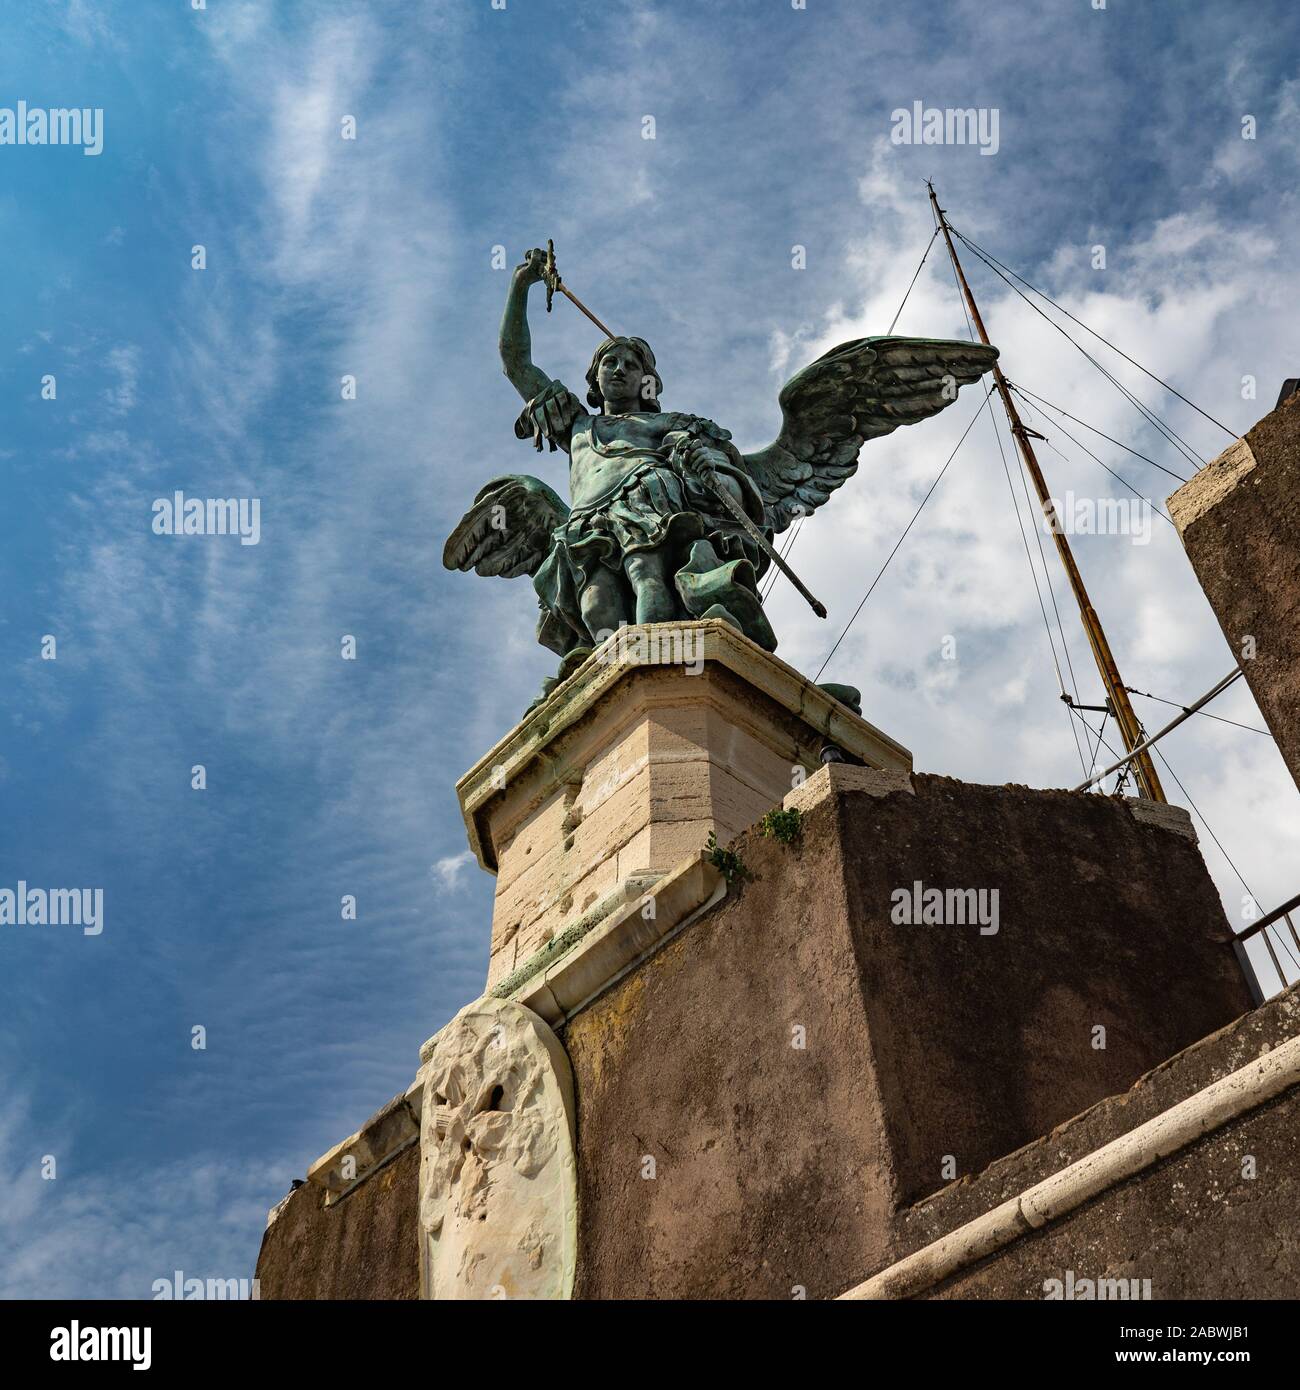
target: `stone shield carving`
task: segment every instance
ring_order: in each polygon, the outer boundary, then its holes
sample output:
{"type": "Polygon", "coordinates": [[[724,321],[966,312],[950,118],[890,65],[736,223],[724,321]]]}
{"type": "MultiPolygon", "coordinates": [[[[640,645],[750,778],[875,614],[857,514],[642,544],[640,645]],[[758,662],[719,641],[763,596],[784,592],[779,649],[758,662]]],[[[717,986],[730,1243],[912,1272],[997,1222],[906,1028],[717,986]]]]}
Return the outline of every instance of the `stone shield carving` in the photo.
{"type": "Polygon", "coordinates": [[[563,1048],[543,1019],[516,1003],[484,997],[467,1006],[422,1048],[421,1156],[419,1202],[422,1298],[432,1299],[525,1298],[566,1299],[572,1296],[577,1239],[572,1070],[563,1048]]]}

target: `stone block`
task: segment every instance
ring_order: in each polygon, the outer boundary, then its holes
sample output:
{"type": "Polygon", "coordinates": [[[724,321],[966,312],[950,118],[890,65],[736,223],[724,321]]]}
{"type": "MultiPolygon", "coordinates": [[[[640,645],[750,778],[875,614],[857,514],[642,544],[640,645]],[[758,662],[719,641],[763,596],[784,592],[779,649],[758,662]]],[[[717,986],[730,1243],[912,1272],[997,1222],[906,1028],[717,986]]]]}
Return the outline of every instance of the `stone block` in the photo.
{"type": "Polygon", "coordinates": [[[1170,497],[1168,507],[1194,571],[1227,639],[1231,661],[1240,663],[1260,710],[1294,779],[1300,787],[1300,395],[1292,395],[1170,497]]]}

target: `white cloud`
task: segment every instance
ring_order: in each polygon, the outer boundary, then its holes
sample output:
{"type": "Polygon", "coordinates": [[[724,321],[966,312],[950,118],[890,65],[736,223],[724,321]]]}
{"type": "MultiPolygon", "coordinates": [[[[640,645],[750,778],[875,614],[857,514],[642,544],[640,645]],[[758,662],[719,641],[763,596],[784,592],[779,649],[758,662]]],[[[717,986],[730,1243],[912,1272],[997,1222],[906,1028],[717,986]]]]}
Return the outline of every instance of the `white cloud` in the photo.
{"type": "Polygon", "coordinates": [[[468,850],[439,859],[433,867],[433,873],[444,888],[453,889],[460,887],[464,871],[475,862],[473,853],[468,850]]]}
{"type": "Polygon", "coordinates": [[[0,1189],[0,1298],[11,1300],[83,1298],[151,1300],[154,1280],[171,1278],[178,1268],[190,1276],[251,1279],[266,1212],[289,1188],[293,1168],[261,1154],[255,1160],[208,1151],[194,1158],[154,1162],[144,1153],[126,1169],[97,1170],[92,1144],[76,1145],[70,1138],[71,1125],[51,1121],[46,1109],[38,1115],[29,1096],[11,1090],[0,1109],[0,1164],[7,1177],[0,1189]],[[47,1156],[54,1160],[54,1177],[44,1177],[47,1156]]]}
{"type": "Polygon", "coordinates": [[[79,44],[87,48],[106,49],[122,52],[127,46],[112,22],[107,8],[93,0],[66,0],[65,6],[57,17],[57,21],[68,35],[79,44]]]}
{"type": "Polygon", "coordinates": [[[116,377],[116,381],[103,393],[110,416],[123,416],[136,406],[141,357],[140,349],[136,345],[122,344],[109,349],[106,360],[107,369],[116,377]]]}

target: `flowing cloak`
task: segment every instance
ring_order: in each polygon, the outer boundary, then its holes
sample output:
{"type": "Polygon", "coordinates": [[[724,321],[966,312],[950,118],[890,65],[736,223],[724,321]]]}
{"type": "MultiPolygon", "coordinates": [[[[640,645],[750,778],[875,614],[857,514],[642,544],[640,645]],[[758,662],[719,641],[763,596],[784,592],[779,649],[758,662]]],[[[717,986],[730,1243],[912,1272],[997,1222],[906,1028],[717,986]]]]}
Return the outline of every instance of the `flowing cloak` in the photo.
{"type": "MultiPolygon", "coordinates": [[[[671,456],[673,442],[691,436],[701,438],[723,456],[714,469],[738,486],[742,508],[761,530],[766,529],[763,499],[726,430],[699,416],[668,412],[664,448],[654,451],[627,441],[599,442],[591,415],[582,411],[572,423],[570,451],[583,447],[605,457],[637,455],[628,473],[600,497],[571,510],[567,519],[553,532],[551,551],[533,578],[541,612],[538,627],[538,642],[561,655],[595,640],[582,619],[580,595],[601,566],[623,578],[625,559],[638,553],[660,551],[677,594],[680,618],[725,617],[768,651],[777,643],[758,600],[757,583],[768,563],[766,556],[714,492],[689,468],[681,468],[671,456]]],[[[515,432],[535,432],[538,416],[526,409],[515,432]]]]}

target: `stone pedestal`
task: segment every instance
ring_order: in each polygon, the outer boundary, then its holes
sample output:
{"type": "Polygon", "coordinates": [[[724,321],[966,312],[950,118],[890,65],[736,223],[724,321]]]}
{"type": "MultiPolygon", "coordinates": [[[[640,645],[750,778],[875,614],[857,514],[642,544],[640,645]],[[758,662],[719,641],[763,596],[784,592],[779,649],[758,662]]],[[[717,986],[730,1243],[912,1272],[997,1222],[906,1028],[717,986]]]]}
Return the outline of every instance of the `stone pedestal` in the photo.
{"type": "Polygon", "coordinates": [[[1198,579],[1222,627],[1234,661],[1239,662],[1262,713],[1295,780],[1300,787],[1300,395],[1293,395],[1169,498],[1168,505],[1198,579]]]}
{"type": "Polygon", "coordinates": [[[628,628],[609,641],[456,784],[470,842],[481,866],[497,875],[488,976],[490,990],[567,931],[582,932],[627,903],[639,901],[653,882],[702,850],[711,832],[724,845],[758,820],[819,766],[828,742],[869,767],[907,771],[912,766],[909,751],[722,621],[628,628]]]}

